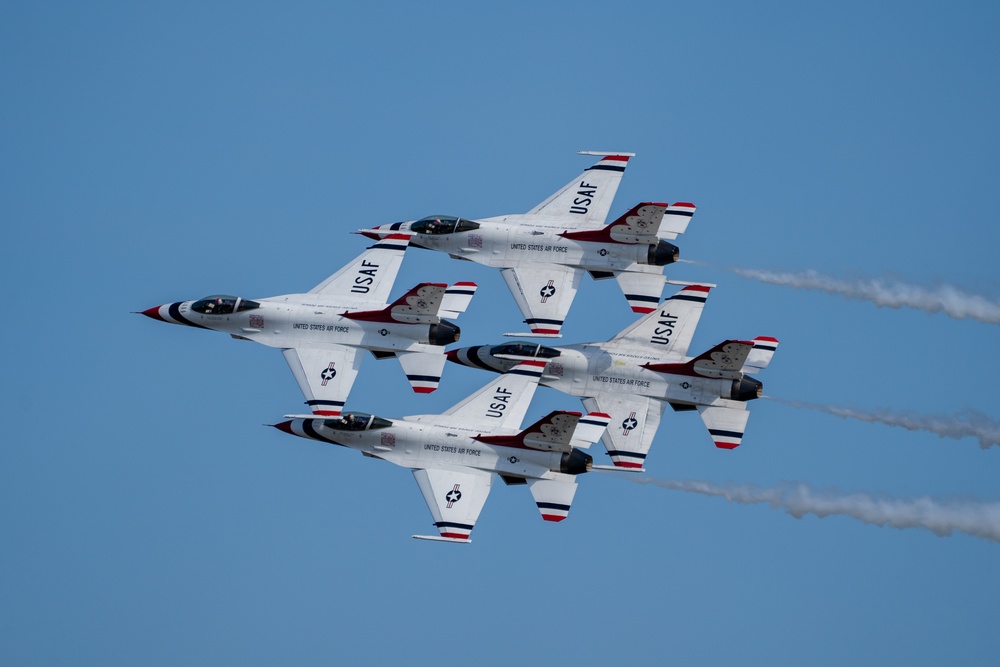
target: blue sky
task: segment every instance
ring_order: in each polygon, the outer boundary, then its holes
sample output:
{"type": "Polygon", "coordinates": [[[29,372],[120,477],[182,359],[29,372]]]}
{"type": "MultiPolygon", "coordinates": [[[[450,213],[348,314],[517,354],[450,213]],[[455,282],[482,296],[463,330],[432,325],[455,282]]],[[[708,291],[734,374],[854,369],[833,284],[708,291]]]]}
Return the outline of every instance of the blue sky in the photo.
{"type": "MultiPolygon", "coordinates": [[[[7,311],[0,416],[0,662],[7,664],[392,664],[462,659],[485,665],[519,664],[996,664],[999,544],[973,536],[871,526],[846,516],[796,518],[768,505],[744,505],[594,473],[583,479],[569,521],[544,524],[523,488],[495,488],[468,547],[417,542],[408,535],[429,530],[430,516],[408,471],[262,427],[302,408],[300,395],[280,353],[215,334],[160,325],[130,312],[220,291],[253,298],[307,290],[366,247],[354,229],[441,212],[475,218],[527,211],[590,164],[577,150],[634,151],[611,215],[642,201],[692,201],[699,209],[678,246],[691,263],[669,267],[670,278],[716,282],[691,349],[705,349],[724,339],[776,335],[782,344],[762,378],[768,396],[823,405],[949,416],[975,409],[995,422],[997,324],[900,309],[741,278],[731,267],[817,272],[846,280],[889,279],[930,289],[946,284],[995,302],[1000,298],[994,199],[1000,154],[997,10],[985,3],[842,3],[831,5],[716,3],[529,3],[484,7],[447,3],[331,7],[324,3],[73,4],[37,2],[0,7],[0,208],[7,311]]],[[[647,462],[649,478],[772,486],[798,481],[824,493],[971,503],[999,503],[1000,449],[762,400],[754,403],[743,447],[716,451],[695,415],[667,413],[647,462]]],[[[498,273],[431,253],[408,251],[396,290],[420,281],[475,280],[481,288],[461,324],[464,344],[496,342],[521,319],[498,273]]],[[[441,411],[489,379],[475,370],[448,365],[440,391],[413,395],[395,363],[366,361],[348,405],[388,416],[441,411]]],[[[614,285],[587,281],[563,330],[566,343],[606,339],[634,317],[614,285]]],[[[540,388],[527,418],[580,405],[576,399],[540,388]]]]}

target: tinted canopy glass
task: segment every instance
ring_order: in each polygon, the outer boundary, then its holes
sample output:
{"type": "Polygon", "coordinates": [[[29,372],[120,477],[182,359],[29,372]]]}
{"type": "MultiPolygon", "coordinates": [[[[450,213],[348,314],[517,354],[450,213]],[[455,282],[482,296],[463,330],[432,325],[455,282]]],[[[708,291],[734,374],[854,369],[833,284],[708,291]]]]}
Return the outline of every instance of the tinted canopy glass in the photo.
{"type": "Polygon", "coordinates": [[[479,228],[479,224],[471,221],[451,216],[428,216],[412,224],[410,229],[418,234],[437,235],[468,231],[474,230],[479,228]]]}

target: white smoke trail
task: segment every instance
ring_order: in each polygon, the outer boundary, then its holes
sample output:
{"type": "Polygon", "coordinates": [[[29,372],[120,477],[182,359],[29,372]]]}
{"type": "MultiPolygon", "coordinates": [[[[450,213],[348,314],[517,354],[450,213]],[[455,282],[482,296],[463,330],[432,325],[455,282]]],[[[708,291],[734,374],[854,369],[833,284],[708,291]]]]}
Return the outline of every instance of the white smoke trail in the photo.
{"type": "Polygon", "coordinates": [[[942,312],[956,319],[972,318],[986,323],[1000,324],[1000,303],[982,296],[966,293],[952,286],[945,285],[932,289],[882,278],[863,280],[843,280],[824,275],[812,270],[801,272],[775,272],[757,269],[731,267],[731,271],[743,277],[771,284],[821,291],[851,299],[866,300],[878,306],[897,309],[903,307],[915,308],[932,314],[942,312]]]}
{"type": "Polygon", "coordinates": [[[661,488],[724,498],[739,504],[767,504],[776,509],[781,509],[798,519],[810,514],[823,518],[829,516],[847,516],[871,525],[900,529],[917,528],[928,530],[939,536],[949,536],[954,532],[960,532],[984,539],[1000,543],[1000,502],[960,501],[946,503],[927,497],[911,499],[878,498],[865,493],[840,494],[834,491],[817,491],[802,483],[786,483],[770,488],[744,484],[716,484],[704,481],[659,480],[647,477],[630,476],[625,478],[640,484],[652,484],[661,488]]]}
{"type": "Polygon", "coordinates": [[[983,450],[1000,445],[1000,423],[975,410],[969,409],[952,416],[938,415],[920,415],[883,409],[872,411],[865,411],[846,407],[830,406],[782,399],[769,396],[765,398],[794,407],[810,409],[840,417],[904,428],[911,431],[927,431],[944,438],[960,439],[966,437],[975,437],[983,450]]]}

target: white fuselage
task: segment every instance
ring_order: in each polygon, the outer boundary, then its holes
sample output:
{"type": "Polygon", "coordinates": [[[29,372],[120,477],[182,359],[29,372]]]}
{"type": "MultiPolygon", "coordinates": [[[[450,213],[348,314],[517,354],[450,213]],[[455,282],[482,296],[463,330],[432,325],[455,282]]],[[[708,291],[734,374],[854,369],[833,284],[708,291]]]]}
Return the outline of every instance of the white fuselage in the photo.
{"type": "Polygon", "coordinates": [[[540,383],[568,394],[582,397],[617,392],[646,396],[673,403],[693,405],[727,405],[732,402],[728,398],[733,379],[710,378],[694,375],[678,375],[648,370],[641,365],[671,361],[684,362],[685,358],[665,359],[661,356],[637,349],[605,349],[597,345],[574,345],[556,348],[563,353],[550,364],[540,383]]]}
{"type": "MultiPolygon", "coordinates": [[[[463,231],[437,235],[431,234],[415,234],[411,240],[411,245],[447,253],[457,258],[465,259],[496,268],[511,268],[527,263],[534,264],[550,263],[601,272],[626,271],[660,272],[662,267],[646,264],[651,247],[647,244],[579,241],[558,236],[568,230],[565,222],[548,221],[538,216],[509,215],[475,221],[481,226],[473,231],[463,231]]],[[[399,231],[407,231],[412,223],[406,222],[397,227],[399,231]]]]}
{"type": "MultiPolygon", "coordinates": [[[[683,363],[689,359],[685,357],[659,355],[641,348],[610,346],[606,344],[578,344],[550,348],[561,353],[550,360],[539,383],[570,395],[581,397],[590,397],[619,392],[628,394],[646,396],[676,404],[691,405],[733,406],[737,403],[729,398],[733,380],[657,372],[646,369],[641,365],[669,362],[683,363]]],[[[477,355],[479,361],[497,372],[504,372],[514,365],[517,361],[489,356],[490,346],[479,346],[449,353],[451,360],[468,365],[474,365],[462,360],[464,354],[477,355]]]]}
{"type": "Polygon", "coordinates": [[[387,352],[440,350],[440,347],[429,344],[429,325],[417,325],[388,321],[358,321],[343,316],[344,312],[362,310],[363,306],[356,302],[346,304],[341,300],[314,294],[293,294],[252,300],[260,306],[249,310],[219,314],[208,314],[194,311],[191,306],[197,301],[187,301],[160,307],[160,317],[167,321],[198,326],[226,333],[236,338],[250,340],[272,347],[285,348],[331,344],[345,345],[387,352]]]}
{"type": "MultiPolygon", "coordinates": [[[[483,433],[483,429],[465,428],[459,425],[445,425],[402,420],[385,420],[389,425],[361,430],[348,430],[330,425],[344,423],[338,420],[297,419],[278,427],[297,436],[336,444],[360,451],[365,455],[383,459],[403,467],[414,468],[438,468],[458,466],[520,478],[550,478],[559,473],[565,454],[519,447],[510,447],[479,442],[474,439],[483,433]]],[[[425,420],[430,416],[416,418],[425,420]]]]}

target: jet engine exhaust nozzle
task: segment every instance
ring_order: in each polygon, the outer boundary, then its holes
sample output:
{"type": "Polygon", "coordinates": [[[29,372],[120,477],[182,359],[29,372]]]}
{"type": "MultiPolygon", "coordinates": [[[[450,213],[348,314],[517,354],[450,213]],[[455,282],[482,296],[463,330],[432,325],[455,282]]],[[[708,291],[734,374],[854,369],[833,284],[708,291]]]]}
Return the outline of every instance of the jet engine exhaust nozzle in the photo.
{"type": "Polygon", "coordinates": [[[762,397],[763,390],[763,383],[752,376],[745,375],[739,380],[733,380],[730,397],[731,399],[741,401],[747,401],[762,397]]]}
{"type": "Polygon", "coordinates": [[[430,325],[428,335],[429,343],[438,346],[445,346],[457,342],[460,337],[460,328],[455,324],[446,320],[441,320],[439,323],[430,325]]]}
{"type": "Polygon", "coordinates": [[[593,457],[581,450],[575,448],[570,452],[564,453],[561,458],[560,465],[560,473],[575,475],[585,473],[590,471],[593,464],[593,457]]]}
{"type": "Polygon", "coordinates": [[[661,239],[655,246],[649,246],[647,261],[648,265],[659,266],[663,266],[675,262],[679,259],[679,248],[671,243],[661,239]]]}

